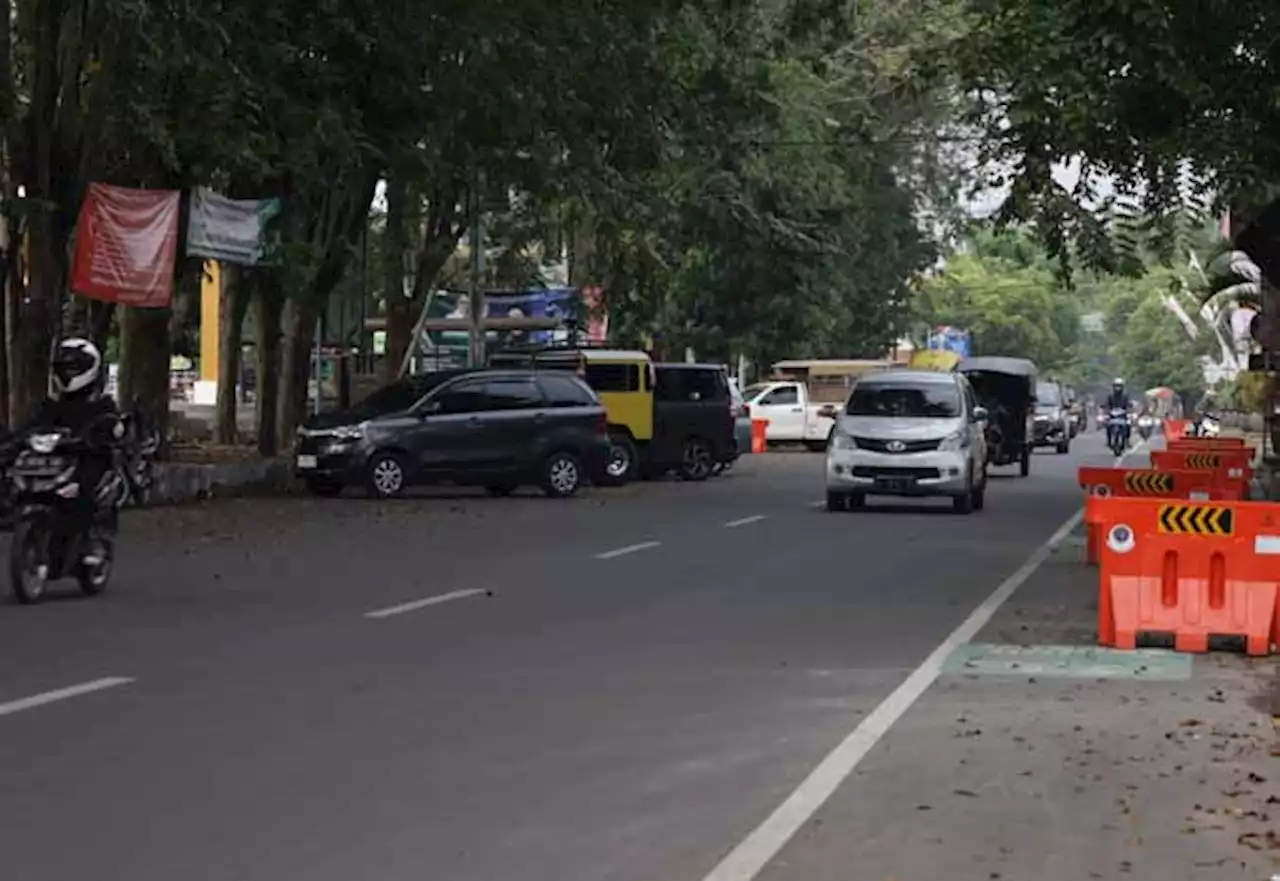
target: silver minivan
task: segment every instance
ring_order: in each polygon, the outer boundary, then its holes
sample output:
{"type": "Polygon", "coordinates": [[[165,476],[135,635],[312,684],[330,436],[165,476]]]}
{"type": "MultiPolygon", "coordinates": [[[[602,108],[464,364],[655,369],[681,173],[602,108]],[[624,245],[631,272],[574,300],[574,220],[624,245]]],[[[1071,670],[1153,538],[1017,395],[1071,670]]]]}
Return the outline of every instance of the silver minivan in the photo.
{"type": "Polygon", "coordinates": [[[943,496],[952,498],[955,511],[964,514],[983,509],[987,484],[985,426],[988,414],[978,403],[969,382],[961,374],[901,369],[895,369],[864,375],[853,388],[831,435],[826,458],[827,510],[836,511],[862,507],[870,494],[915,497],[943,496]]]}

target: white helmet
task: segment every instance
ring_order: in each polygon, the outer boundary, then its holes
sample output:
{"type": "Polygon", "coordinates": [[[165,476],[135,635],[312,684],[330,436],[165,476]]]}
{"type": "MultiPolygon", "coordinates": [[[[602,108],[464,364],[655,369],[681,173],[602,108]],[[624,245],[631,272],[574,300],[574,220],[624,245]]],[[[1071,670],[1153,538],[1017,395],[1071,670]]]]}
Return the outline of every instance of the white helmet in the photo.
{"type": "Polygon", "coordinates": [[[1125,384],[1124,378],[1117,377],[1113,379],[1113,386],[1118,387],[1123,387],[1125,384]]]}
{"type": "Polygon", "coordinates": [[[60,341],[53,354],[50,367],[50,396],[57,401],[70,396],[89,397],[96,391],[101,370],[102,358],[97,346],[89,340],[79,337],[71,337],[60,341]]]}

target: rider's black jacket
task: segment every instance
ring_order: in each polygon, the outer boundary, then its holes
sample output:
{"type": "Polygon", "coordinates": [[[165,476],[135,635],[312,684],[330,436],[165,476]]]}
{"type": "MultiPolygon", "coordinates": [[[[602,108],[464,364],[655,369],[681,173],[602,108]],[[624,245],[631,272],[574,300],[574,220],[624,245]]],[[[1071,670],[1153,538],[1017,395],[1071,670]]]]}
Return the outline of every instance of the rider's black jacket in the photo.
{"type": "Polygon", "coordinates": [[[1127,393],[1122,390],[1112,390],[1106,401],[1106,406],[1108,410],[1115,409],[1123,409],[1127,411],[1130,407],[1131,401],[1127,393]]]}
{"type": "MultiPolygon", "coordinates": [[[[54,428],[66,429],[85,442],[88,448],[79,464],[82,484],[93,489],[111,466],[114,448],[119,443],[123,430],[121,415],[113,398],[105,395],[88,398],[56,400],[49,398],[43,400],[26,426],[27,429],[54,428]]],[[[85,492],[80,497],[91,504],[94,497],[93,492],[85,492]]]]}

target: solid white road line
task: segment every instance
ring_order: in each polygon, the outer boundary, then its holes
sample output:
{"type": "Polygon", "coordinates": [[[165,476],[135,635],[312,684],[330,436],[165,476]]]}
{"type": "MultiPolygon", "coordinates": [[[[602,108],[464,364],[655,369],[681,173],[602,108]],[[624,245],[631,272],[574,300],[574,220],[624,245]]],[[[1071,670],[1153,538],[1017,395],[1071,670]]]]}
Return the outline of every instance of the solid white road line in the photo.
{"type": "Polygon", "coordinates": [[[8,715],[63,700],[131,683],[135,679],[123,677],[108,677],[0,704],[0,716],[8,715]]]}
{"type": "Polygon", "coordinates": [[[980,605],[906,679],[828,754],[773,813],[743,840],[705,877],[704,881],[753,881],[788,842],[819,810],[852,773],[871,750],[941,674],[946,660],[956,649],[970,641],[991,619],[999,608],[1036,570],[1082,519],[1083,511],[1077,511],[980,605]]]}
{"type": "Polygon", "coordinates": [[[371,619],[378,619],[385,618],[456,600],[489,593],[483,589],[466,589],[424,598],[394,606],[367,612],[364,617],[371,619]]]}
{"type": "Polygon", "coordinates": [[[657,541],[648,541],[615,549],[594,555],[595,559],[604,560],[612,559],[618,557],[659,546],[661,543],[657,541]]]}
{"type": "Polygon", "coordinates": [[[762,521],[766,519],[766,515],[755,515],[731,521],[724,523],[724,528],[734,528],[762,521]]]}

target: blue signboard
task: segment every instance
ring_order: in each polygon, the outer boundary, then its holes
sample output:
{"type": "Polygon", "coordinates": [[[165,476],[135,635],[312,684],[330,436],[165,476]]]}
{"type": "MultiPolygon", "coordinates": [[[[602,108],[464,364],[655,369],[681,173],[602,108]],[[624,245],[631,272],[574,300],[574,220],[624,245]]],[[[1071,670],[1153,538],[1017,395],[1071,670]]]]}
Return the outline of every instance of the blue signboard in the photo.
{"type": "Polygon", "coordinates": [[[971,354],[971,337],[969,331],[951,326],[936,326],[929,337],[927,348],[954,352],[962,358],[968,358],[971,354]]]}

